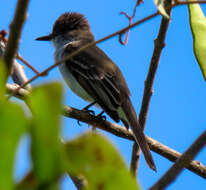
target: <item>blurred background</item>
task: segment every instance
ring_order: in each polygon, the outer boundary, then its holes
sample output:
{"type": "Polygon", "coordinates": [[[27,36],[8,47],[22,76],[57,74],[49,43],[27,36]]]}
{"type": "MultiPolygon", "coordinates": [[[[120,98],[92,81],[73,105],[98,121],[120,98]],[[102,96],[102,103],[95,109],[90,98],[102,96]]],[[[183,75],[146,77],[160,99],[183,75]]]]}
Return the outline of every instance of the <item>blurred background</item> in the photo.
{"type": "MultiPolygon", "coordinates": [[[[184,152],[199,135],[205,130],[206,122],[206,118],[204,109],[206,106],[206,86],[200,70],[193,53],[192,42],[192,38],[189,23],[187,6],[181,6],[172,10],[171,21],[166,39],[166,45],[161,56],[160,63],[153,88],[154,92],[151,102],[145,133],[149,136],[174,149],[180,152],[184,152]]],[[[131,15],[136,1],[113,1],[109,0],[99,1],[93,0],[83,1],[77,0],[73,1],[61,0],[56,1],[44,0],[45,1],[37,0],[30,2],[28,13],[28,17],[22,35],[19,52],[31,64],[39,71],[41,71],[54,63],[53,57],[54,49],[51,43],[35,41],[35,38],[50,33],[54,22],[63,12],[74,11],[84,14],[89,21],[95,38],[99,39],[120,29],[128,25],[128,20],[119,12],[124,11],[131,15]]],[[[118,42],[118,36],[110,39],[98,45],[119,66],[125,77],[132,94],[131,98],[138,114],[140,108],[143,94],[144,83],[148,70],[154,46],[154,41],[157,36],[161,19],[161,15],[132,29],[129,36],[129,42],[125,47],[118,42]]],[[[142,156],[141,158],[138,179],[143,189],[147,189],[163,175],[173,163],[155,153],[152,153],[157,167],[157,173],[155,173],[148,168],[142,156]]],[[[60,74],[59,70],[56,68],[49,72],[48,76],[37,79],[31,85],[36,85],[51,81],[61,81],[65,87],[64,104],[80,109],[86,106],[88,102],[85,102],[71,92],[65,84],[60,74]]],[[[27,135],[21,140],[17,154],[15,178],[18,182],[28,172],[31,167],[31,159],[29,155],[29,146],[30,140],[27,135]]],[[[201,190],[206,189],[206,183],[204,179],[185,169],[174,183],[167,189],[186,189],[191,190],[196,189],[201,190]]],[[[92,129],[82,122],[82,126],[78,126],[76,120],[62,117],[62,135],[65,141],[75,137],[86,131],[92,129]]],[[[100,131],[106,135],[115,145],[123,157],[129,168],[133,142],[116,137],[106,132],[100,131]]],[[[9,29],[9,25],[13,17],[16,1],[5,1],[0,8],[0,29],[9,29]]],[[[134,22],[156,11],[156,8],[152,1],[146,1],[137,9],[134,22]]],[[[62,178],[62,189],[76,189],[71,180],[66,176],[62,178]]],[[[206,148],[195,158],[206,165],[206,148]]],[[[29,79],[35,74],[25,66],[26,73],[29,79]]],[[[202,5],[203,11],[206,7],[202,5]]],[[[98,108],[95,112],[99,113],[98,108]]]]}

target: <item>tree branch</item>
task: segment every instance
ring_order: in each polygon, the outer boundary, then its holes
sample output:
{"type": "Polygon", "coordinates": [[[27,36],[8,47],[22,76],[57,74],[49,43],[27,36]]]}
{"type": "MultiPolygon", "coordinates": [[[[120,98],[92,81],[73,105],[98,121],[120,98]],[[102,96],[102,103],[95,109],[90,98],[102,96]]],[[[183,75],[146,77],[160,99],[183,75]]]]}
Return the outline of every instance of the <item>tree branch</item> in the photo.
{"type": "MultiPolygon", "coordinates": [[[[158,11],[154,13],[149,15],[150,16],[145,17],[134,23],[129,26],[126,27],[109,35],[98,40],[94,42],[88,44],[84,46],[78,50],[72,53],[54,64],[50,66],[49,67],[33,77],[19,87],[16,91],[37,79],[39,77],[44,76],[50,71],[59,65],[66,61],[70,59],[74,56],[87,49],[93,46],[113,37],[117,35],[120,35],[124,33],[128,30],[133,28],[161,14],[158,11]]],[[[171,5],[167,8],[170,9],[176,7],[180,5],[182,5],[198,3],[206,4],[206,1],[200,1],[195,2],[189,2],[185,3],[185,2],[182,4],[180,3],[178,4],[171,5]]],[[[12,92],[14,93],[9,96],[13,96],[16,92],[12,92]]]]}
{"type": "MultiPolygon", "coordinates": [[[[149,110],[149,107],[153,91],[152,90],[155,77],[156,73],[158,67],[161,54],[164,47],[164,43],[170,20],[164,17],[162,17],[162,19],[157,39],[155,40],[153,53],[150,64],[149,70],[146,78],[144,92],[142,103],[139,115],[139,121],[144,131],[149,110]]],[[[132,154],[130,167],[131,171],[134,175],[137,175],[137,173],[139,165],[140,151],[139,147],[137,143],[134,143],[133,148],[132,154]]],[[[170,8],[167,9],[167,14],[170,15],[171,9],[171,0],[167,0],[165,6],[170,8]]]]}
{"type": "Polygon", "coordinates": [[[18,59],[25,65],[31,69],[34,73],[39,74],[39,72],[30,64],[18,53],[16,57],[18,59]]]}
{"type": "MultiPolygon", "coordinates": [[[[83,111],[67,106],[65,106],[63,110],[63,115],[66,117],[72,118],[86,123],[90,125],[92,125],[98,128],[113,134],[116,136],[126,139],[134,141],[133,135],[131,131],[127,130],[123,127],[119,125],[106,121],[105,121],[98,117],[96,117],[83,111]]],[[[155,152],[173,162],[174,162],[179,158],[181,157],[181,154],[174,150],[149,137],[146,137],[147,141],[148,144],[151,150],[155,152]]],[[[192,161],[186,168],[189,170],[206,179],[206,167],[202,165],[199,161],[192,161]]],[[[21,99],[23,100],[29,93],[28,91],[24,89],[20,89],[17,94],[16,97],[21,99]]],[[[7,84],[7,93],[11,93],[16,90],[17,87],[14,85],[7,84]]]]}
{"type": "Polygon", "coordinates": [[[28,7],[29,1],[30,0],[18,0],[14,17],[12,22],[10,26],[10,29],[8,41],[5,51],[4,58],[5,64],[6,62],[7,72],[8,70],[7,77],[11,73],[12,65],[13,62],[16,54],[18,50],[19,43],[23,25],[26,19],[26,12],[28,7]]]}
{"type": "MultiPolygon", "coordinates": [[[[12,71],[11,76],[13,80],[16,84],[21,85],[28,81],[28,79],[24,71],[24,67],[18,63],[16,59],[14,59],[13,62],[12,67],[12,71]]],[[[5,50],[7,42],[6,38],[2,37],[4,38],[0,39],[0,58],[2,58],[5,52],[5,50]]],[[[25,89],[29,90],[31,89],[31,85],[29,84],[28,83],[25,87],[25,89]]]]}
{"type": "Polygon", "coordinates": [[[183,169],[184,167],[188,167],[191,162],[191,161],[199,152],[206,144],[206,129],[195,141],[176,162],[154,185],[149,189],[152,190],[157,190],[164,189],[175,180],[180,173],[183,169]]]}
{"type": "Polygon", "coordinates": [[[44,76],[50,71],[59,65],[75,56],[81,52],[95,45],[104,41],[117,35],[121,34],[125,32],[129,29],[141,24],[159,15],[160,14],[158,11],[138,21],[131,25],[120,30],[109,35],[98,40],[94,42],[92,42],[82,47],[76,51],[67,56],[59,61],[50,66],[49,67],[33,77],[26,82],[24,84],[20,85],[18,89],[17,88],[15,93],[15,91],[9,96],[15,96],[15,94],[20,88],[24,88],[23,87],[37,79],[39,77],[44,76]]]}
{"type": "MultiPolygon", "coordinates": [[[[11,75],[13,80],[16,84],[21,85],[28,81],[28,79],[24,71],[24,67],[15,60],[14,60],[12,68],[12,75],[11,75]]],[[[31,85],[29,84],[27,84],[24,88],[28,90],[31,90],[31,85]]]]}

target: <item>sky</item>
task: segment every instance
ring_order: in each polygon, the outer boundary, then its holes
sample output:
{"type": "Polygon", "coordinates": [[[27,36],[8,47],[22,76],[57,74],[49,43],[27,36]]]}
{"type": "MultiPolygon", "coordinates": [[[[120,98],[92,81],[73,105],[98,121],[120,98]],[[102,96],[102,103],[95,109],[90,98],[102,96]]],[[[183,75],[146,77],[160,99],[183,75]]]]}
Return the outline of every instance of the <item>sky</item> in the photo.
{"type": "MultiPolygon", "coordinates": [[[[176,7],[172,12],[171,21],[167,34],[165,46],[162,53],[158,70],[156,76],[153,89],[154,93],[152,97],[147,121],[146,125],[145,134],[174,149],[180,152],[184,152],[199,135],[205,130],[206,120],[204,108],[206,107],[206,85],[194,56],[192,45],[192,39],[188,17],[188,11],[186,6],[176,7]]],[[[25,25],[23,31],[19,49],[20,54],[28,61],[39,71],[41,71],[54,63],[53,57],[54,49],[51,43],[35,41],[37,37],[48,34],[51,32],[54,21],[64,12],[72,11],[83,13],[89,21],[94,35],[95,39],[99,39],[116,31],[126,26],[128,22],[126,18],[118,13],[125,11],[131,15],[136,1],[116,1],[106,0],[102,1],[90,0],[84,1],[78,0],[72,1],[60,0],[56,1],[46,0],[36,0],[30,2],[28,12],[28,17],[25,25]]],[[[140,108],[143,94],[144,83],[148,70],[154,46],[154,41],[157,36],[161,17],[159,16],[131,30],[128,43],[125,47],[119,43],[117,36],[98,45],[118,65],[126,79],[132,95],[131,99],[138,114],[140,108]]],[[[153,184],[168,170],[172,163],[166,159],[153,152],[152,152],[157,168],[157,174],[148,168],[143,158],[141,156],[138,180],[143,189],[147,189],[153,184]]],[[[49,72],[48,76],[37,79],[32,85],[36,85],[50,81],[61,81],[65,88],[64,103],[70,106],[80,109],[86,106],[88,102],[85,102],[71,92],[66,85],[63,80],[58,69],[56,68],[49,72]]],[[[178,177],[167,189],[172,190],[184,189],[191,190],[196,189],[201,190],[206,189],[206,183],[204,179],[185,169],[178,177]]],[[[30,140],[28,136],[24,136],[21,140],[17,154],[15,179],[20,180],[31,167],[31,161],[29,155],[29,144],[30,140]]],[[[68,118],[62,118],[62,136],[67,140],[75,137],[90,129],[84,123],[80,128],[75,120],[68,118]]],[[[133,143],[102,131],[100,132],[106,135],[117,148],[122,155],[129,168],[133,143]]],[[[15,9],[16,1],[13,0],[4,2],[3,6],[0,6],[0,29],[4,29],[8,30],[15,9]]],[[[145,1],[144,5],[138,6],[134,22],[155,12],[156,8],[152,1],[145,1]]],[[[68,189],[73,190],[75,187],[69,178],[66,176],[62,178],[62,190],[68,189]]],[[[206,166],[206,149],[203,149],[196,158],[206,166]]],[[[29,79],[35,74],[25,67],[26,73],[29,79]]],[[[206,7],[201,7],[206,10],[206,7]]]]}

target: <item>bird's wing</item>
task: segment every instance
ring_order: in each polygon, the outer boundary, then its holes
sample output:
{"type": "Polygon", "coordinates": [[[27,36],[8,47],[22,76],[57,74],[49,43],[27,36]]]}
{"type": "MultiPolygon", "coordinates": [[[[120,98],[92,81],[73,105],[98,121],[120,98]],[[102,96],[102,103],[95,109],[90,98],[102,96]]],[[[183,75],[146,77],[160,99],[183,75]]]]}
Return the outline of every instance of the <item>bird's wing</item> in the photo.
{"type": "MultiPolygon", "coordinates": [[[[129,96],[129,90],[125,81],[120,71],[117,66],[113,63],[103,51],[96,46],[93,46],[83,51],[79,54],[73,57],[66,62],[66,68],[71,72],[74,77],[89,95],[101,106],[103,110],[111,116],[115,121],[119,121],[120,119],[117,112],[118,107],[120,106],[123,100],[123,95],[129,96]]],[[[70,43],[66,48],[64,52],[66,56],[67,55],[77,50],[79,46],[75,44],[70,43]]]]}
{"type": "MultiPolygon", "coordinates": [[[[126,83],[120,71],[116,65],[107,57],[108,56],[96,46],[93,46],[83,51],[77,55],[73,57],[66,62],[66,67],[72,74],[79,83],[84,89],[102,108],[109,116],[117,122],[120,120],[128,127],[128,123],[130,125],[137,143],[139,144],[147,162],[150,167],[154,170],[156,170],[156,168],[145,137],[137,118],[136,113],[133,107],[129,97],[130,93],[126,83]],[[118,112],[118,107],[122,111],[118,112]],[[121,112],[124,114],[119,114],[121,112]]],[[[65,55],[67,55],[77,50],[78,44],[74,44],[70,43],[66,48],[65,55]]]]}

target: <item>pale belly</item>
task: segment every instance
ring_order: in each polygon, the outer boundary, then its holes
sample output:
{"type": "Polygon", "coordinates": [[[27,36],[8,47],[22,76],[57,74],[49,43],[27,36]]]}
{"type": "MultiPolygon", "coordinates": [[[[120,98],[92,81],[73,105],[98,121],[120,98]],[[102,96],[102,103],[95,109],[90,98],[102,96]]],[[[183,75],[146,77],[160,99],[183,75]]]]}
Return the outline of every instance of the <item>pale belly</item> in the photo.
{"type": "Polygon", "coordinates": [[[94,101],[88,94],[79,84],[69,71],[66,67],[64,63],[58,66],[61,73],[65,81],[69,87],[75,94],[79,96],[83,99],[89,102],[93,102],[94,101]]]}
{"type": "MultiPolygon", "coordinates": [[[[64,63],[63,63],[58,66],[61,73],[65,81],[71,90],[77,95],[86,101],[90,102],[94,102],[94,100],[89,95],[79,84],[66,67],[64,63]]],[[[124,112],[120,106],[116,111],[120,117],[120,118],[124,118],[124,120],[128,121],[126,116],[124,112]]],[[[61,58],[61,54],[62,48],[60,51],[56,52],[55,53],[55,57],[56,61],[60,60],[61,58]]],[[[109,109],[114,109],[113,106],[109,106],[111,108],[109,109]]],[[[99,107],[98,104],[94,104],[98,107],[99,107]]],[[[103,96],[104,99],[107,96],[103,96]]],[[[108,103],[109,101],[107,100],[106,102],[108,103]]],[[[110,105],[110,103],[108,104],[110,105]]]]}

